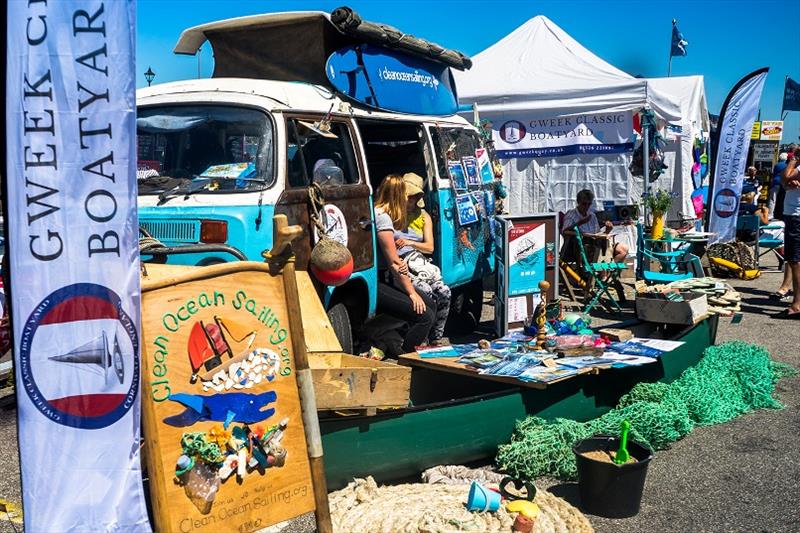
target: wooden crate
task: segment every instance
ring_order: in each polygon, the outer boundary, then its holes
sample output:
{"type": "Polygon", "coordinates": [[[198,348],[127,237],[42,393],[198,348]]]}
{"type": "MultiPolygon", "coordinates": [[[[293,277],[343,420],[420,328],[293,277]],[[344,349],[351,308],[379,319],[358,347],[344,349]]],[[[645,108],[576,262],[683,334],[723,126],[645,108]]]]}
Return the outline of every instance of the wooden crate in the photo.
{"type": "Polygon", "coordinates": [[[656,323],[692,325],[697,323],[709,315],[706,294],[683,293],[684,301],[679,302],[646,295],[637,295],[635,302],[638,319],[656,323]]]}
{"type": "Polygon", "coordinates": [[[309,353],[309,363],[312,373],[318,410],[331,410],[354,409],[374,413],[377,409],[406,407],[409,401],[411,372],[410,368],[393,364],[350,355],[343,353],[309,353]]]}

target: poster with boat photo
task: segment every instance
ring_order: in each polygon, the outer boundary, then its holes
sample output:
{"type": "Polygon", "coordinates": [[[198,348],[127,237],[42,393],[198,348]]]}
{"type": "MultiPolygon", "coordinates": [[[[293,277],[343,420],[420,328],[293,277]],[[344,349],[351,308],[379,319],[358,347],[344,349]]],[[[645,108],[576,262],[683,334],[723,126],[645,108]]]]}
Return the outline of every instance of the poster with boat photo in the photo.
{"type": "MultiPolygon", "coordinates": [[[[147,442],[146,455],[155,512],[160,531],[255,531],[314,509],[313,489],[292,353],[291,336],[281,275],[270,275],[267,264],[243,263],[242,270],[214,275],[211,267],[193,270],[167,284],[144,280],[142,293],[143,317],[143,405],[147,442]]],[[[150,275],[154,276],[158,266],[153,264],[150,275]]]]}

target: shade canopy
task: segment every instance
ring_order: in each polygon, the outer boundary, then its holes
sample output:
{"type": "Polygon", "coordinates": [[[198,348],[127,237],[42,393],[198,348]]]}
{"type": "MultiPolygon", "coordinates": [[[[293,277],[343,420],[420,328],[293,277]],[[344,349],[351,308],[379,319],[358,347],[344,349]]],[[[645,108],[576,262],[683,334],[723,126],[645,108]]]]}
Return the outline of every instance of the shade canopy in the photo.
{"type": "Polygon", "coordinates": [[[461,104],[477,104],[481,113],[495,114],[507,111],[523,111],[548,117],[577,115],[587,113],[608,113],[650,108],[661,118],[670,122],[680,122],[679,104],[668,95],[651,85],[649,80],[635,78],[604,61],[584,47],[548,18],[540,15],[533,18],[493,45],[473,57],[473,67],[467,72],[454,72],[461,104]]]}

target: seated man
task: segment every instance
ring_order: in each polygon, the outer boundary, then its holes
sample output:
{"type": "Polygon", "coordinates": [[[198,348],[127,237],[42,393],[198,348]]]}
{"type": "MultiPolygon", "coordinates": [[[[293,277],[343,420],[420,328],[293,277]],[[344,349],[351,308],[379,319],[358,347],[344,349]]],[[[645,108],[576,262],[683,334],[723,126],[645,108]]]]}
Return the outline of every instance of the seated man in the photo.
{"type": "MultiPolygon", "coordinates": [[[[759,217],[761,226],[769,224],[769,212],[767,207],[762,205],[760,207],[756,202],[756,196],[757,188],[750,183],[744,182],[741,196],[739,204],[739,215],[755,215],[759,217]]],[[[755,240],[755,232],[751,230],[739,230],[737,233],[737,239],[744,242],[750,242],[755,240]]]]}
{"type": "MultiPolygon", "coordinates": [[[[576,199],[576,208],[570,210],[564,215],[563,225],[561,229],[562,235],[568,236],[574,233],[576,227],[580,230],[581,234],[597,234],[601,232],[601,228],[596,215],[592,207],[594,200],[594,195],[590,190],[585,189],[578,192],[576,199]]],[[[627,256],[628,252],[628,248],[625,244],[619,243],[615,243],[612,254],[614,262],[623,262],[627,256]]],[[[613,225],[610,221],[606,221],[603,226],[603,231],[606,235],[613,229],[613,225]]]]}

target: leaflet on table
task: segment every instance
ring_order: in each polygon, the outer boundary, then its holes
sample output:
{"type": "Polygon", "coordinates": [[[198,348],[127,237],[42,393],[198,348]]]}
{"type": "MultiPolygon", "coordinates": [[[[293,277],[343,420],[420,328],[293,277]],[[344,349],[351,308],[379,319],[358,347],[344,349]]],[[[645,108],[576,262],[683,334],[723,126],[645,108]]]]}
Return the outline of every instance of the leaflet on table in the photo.
{"type": "Polygon", "coordinates": [[[613,361],[603,357],[593,356],[577,356],[573,357],[565,357],[558,360],[558,365],[564,367],[579,369],[592,367],[603,368],[603,367],[608,368],[613,364],[613,361]]]}
{"type": "Polygon", "coordinates": [[[578,370],[573,368],[566,368],[562,367],[550,368],[543,366],[535,366],[528,369],[517,378],[524,381],[550,382],[578,374],[578,370]]]}
{"type": "Polygon", "coordinates": [[[642,356],[622,354],[610,351],[608,351],[603,354],[602,358],[613,362],[613,367],[636,366],[653,363],[657,361],[655,358],[642,356]]]}
{"type": "Polygon", "coordinates": [[[477,344],[471,344],[451,345],[449,346],[435,347],[417,350],[417,354],[423,359],[430,358],[459,357],[475,350],[478,348],[477,344]]]}
{"type": "Polygon", "coordinates": [[[683,345],[684,341],[674,341],[659,339],[654,339],[633,337],[628,341],[639,343],[645,346],[665,352],[669,352],[683,345]]]}
{"type": "Polygon", "coordinates": [[[476,350],[464,355],[457,360],[457,362],[463,364],[479,369],[489,368],[504,358],[505,354],[503,351],[491,350],[476,350]]]}
{"type": "Polygon", "coordinates": [[[482,369],[480,373],[484,375],[489,375],[513,377],[517,377],[529,368],[541,365],[543,360],[556,358],[556,354],[543,351],[535,351],[537,352],[519,353],[513,353],[498,361],[493,365],[482,369]]]}
{"type": "Polygon", "coordinates": [[[608,347],[608,351],[620,354],[658,358],[665,352],[641,342],[631,340],[613,343],[608,347]]]}

